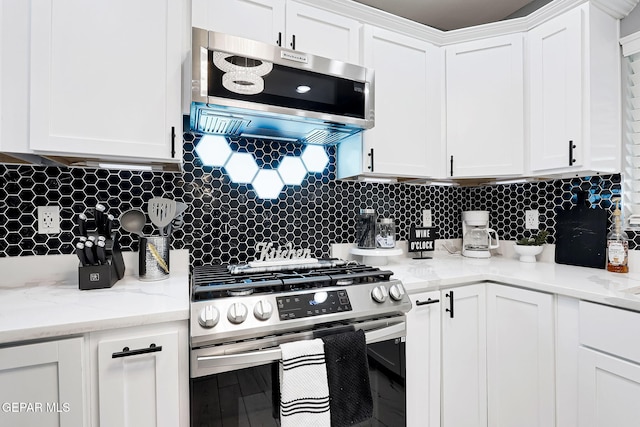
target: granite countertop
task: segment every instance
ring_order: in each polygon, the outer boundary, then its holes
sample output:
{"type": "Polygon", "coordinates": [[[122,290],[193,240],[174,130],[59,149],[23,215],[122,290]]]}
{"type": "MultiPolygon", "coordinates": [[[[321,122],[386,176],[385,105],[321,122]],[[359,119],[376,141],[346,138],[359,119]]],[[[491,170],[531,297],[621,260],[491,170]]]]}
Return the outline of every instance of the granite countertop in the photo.
{"type": "Polygon", "coordinates": [[[136,253],[124,253],[127,269],[125,277],[108,289],[78,290],[77,259],[74,255],[61,255],[6,258],[0,259],[0,270],[3,274],[0,286],[0,344],[82,334],[94,331],[189,319],[189,254],[185,249],[170,253],[171,273],[169,278],[160,281],[146,282],[138,280],[136,268],[137,262],[136,253]]]}
{"type": "MultiPolygon", "coordinates": [[[[553,260],[553,245],[548,245],[546,252],[537,263],[521,263],[515,254],[506,250],[504,254],[486,259],[473,259],[441,250],[435,251],[432,259],[416,260],[405,254],[401,256],[388,257],[388,264],[378,267],[393,272],[392,278],[401,280],[408,293],[445,289],[481,281],[488,281],[571,297],[633,310],[640,311],[640,295],[636,295],[634,291],[640,293],[640,263],[633,259],[638,251],[630,251],[630,273],[621,274],[609,272],[604,269],[590,268],[556,264],[553,260]]],[[[345,251],[334,247],[333,256],[342,255],[346,258],[345,251]]],[[[353,259],[359,260],[358,256],[352,256],[353,259]]]]}

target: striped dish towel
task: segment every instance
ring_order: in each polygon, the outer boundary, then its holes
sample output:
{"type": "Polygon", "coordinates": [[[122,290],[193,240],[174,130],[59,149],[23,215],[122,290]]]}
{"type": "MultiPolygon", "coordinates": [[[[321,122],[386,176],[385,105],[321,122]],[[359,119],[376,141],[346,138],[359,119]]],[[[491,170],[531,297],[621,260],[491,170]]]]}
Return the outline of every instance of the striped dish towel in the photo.
{"type": "Polygon", "coordinates": [[[279,368],[280,378],[280,407],[281,427],[329,427],[331,423],[328,386],[324,352],[324,345],[322,339],[315,339],[289,343],[281,344],[282,358],[279,368]]]}

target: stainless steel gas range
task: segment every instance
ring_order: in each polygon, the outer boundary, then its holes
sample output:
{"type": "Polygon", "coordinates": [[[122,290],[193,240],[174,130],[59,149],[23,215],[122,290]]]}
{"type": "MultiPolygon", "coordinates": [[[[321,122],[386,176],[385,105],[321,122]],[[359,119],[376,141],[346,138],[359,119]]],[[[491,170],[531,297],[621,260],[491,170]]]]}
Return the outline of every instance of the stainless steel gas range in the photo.
{"type": "Polygon", "coordinates": [[[243,420],[249,425],[278,425],[271,380],[281,356],[279,344],[316,338],[324,335],[360,329],[365,332],[374,406],[374,418],[380,421],[388,418],[390,425],[402,426],[405,418],[404,359],[405,313],[411,309],[411,303],[400,281],[392,278],[392,272],[348,261],[336,260],[320,260],[316,263],[277,266],[222,265],[195,267],[192,275],[191,304],[191,411],[192,425],[222,425],[222,420],[238,423],[243,420]],[[248,382],[242,379],[254,378],[248,382]]]}

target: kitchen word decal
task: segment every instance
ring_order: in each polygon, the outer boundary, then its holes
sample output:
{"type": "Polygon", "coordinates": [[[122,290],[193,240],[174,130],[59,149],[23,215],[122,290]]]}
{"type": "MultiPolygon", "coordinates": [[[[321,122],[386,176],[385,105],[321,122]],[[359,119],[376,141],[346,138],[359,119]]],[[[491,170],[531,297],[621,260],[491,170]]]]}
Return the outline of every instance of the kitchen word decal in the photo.
{"type": "Polygon", "coordinates": [[[289,242],[282,246],[271,242],[261,242],[256,244],[255,251],[257,255],[256,257],[256,261],[272,261],[292,259],[302,259],[311,258],[311,250],[307,248],[304,249],[300,248],[294,248],[292,243],[289,242]]]}

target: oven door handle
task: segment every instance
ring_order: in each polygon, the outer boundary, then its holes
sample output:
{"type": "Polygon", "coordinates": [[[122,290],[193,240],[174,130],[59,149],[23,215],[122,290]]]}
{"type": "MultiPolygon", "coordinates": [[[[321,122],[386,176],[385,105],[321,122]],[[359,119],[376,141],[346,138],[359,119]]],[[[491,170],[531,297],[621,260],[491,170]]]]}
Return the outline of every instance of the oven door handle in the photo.
{"type": "MultiPolygon", "coordinates": [[[[206,362],[207,367],[238,365],[252,365],[263,364],[282,360],[282,353],[279,347],[271,349],[232,354],[209,356],[197,356],[197,362],[206,362]]],[[[405,336],[406,330],[406,323],[402,322],[394,325],[368,331],[365,334],[366,343],[370,344],[397,338],[405,336]]]]}

